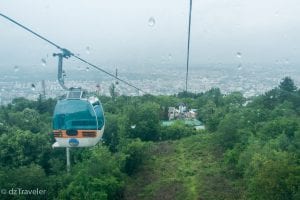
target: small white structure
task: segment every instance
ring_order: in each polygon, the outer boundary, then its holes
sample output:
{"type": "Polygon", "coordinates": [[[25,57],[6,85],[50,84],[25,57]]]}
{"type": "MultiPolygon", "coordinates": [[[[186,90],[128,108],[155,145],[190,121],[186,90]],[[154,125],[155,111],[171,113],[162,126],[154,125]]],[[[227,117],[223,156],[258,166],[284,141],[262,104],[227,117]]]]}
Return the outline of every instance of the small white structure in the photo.
{"type": "Polygon", "coordinates": [[[168,116],[169,120],[180,119],[196,119],[197,117],[197,109],[193,109],[187,110],[187,109],[186,105],[182,104],[180,104],[177,110],[175,107],[169,107],[168,112],[168,116]]]}

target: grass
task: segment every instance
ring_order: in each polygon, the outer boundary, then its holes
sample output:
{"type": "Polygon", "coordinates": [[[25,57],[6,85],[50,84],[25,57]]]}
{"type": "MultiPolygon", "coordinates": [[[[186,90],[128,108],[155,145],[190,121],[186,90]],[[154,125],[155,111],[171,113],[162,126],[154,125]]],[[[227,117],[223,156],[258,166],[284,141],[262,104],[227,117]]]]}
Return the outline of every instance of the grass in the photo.
{"type": "Polygon", "coordinates": [[[213,155],[212,135],[208,133],[200,133],[202,134],[192,136],[175,141],[167,141],[156,143],[154,143],[149,151],[149,159],[146,160],[137,173],[132,176],[127,180],[127,184],[125,190],[125,199],[131,200],[144,199],[148,200],[153,199],[179,199],[197,200],[206,199],[237,199],[236,193],[237,193],[229,180],[224,177],[221,172],[220,159],[213,155]]]}

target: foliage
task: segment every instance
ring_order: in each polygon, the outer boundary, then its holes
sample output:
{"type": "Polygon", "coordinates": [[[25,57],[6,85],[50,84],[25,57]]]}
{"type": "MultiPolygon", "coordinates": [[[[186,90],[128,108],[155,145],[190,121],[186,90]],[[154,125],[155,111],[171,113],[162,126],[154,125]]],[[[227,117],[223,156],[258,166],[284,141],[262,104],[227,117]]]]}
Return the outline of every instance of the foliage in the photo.
{"type": "Polygon", "coordinates": [[[128,134],[128,136],[132,138],[139,138],[144,141],[157,141],[159,137],[159,126],[160,122],[159,115],[160,107],[157,103],[146,102],[145,104],[139,105],[135,107],[130,107],[127,111],[126,109],[125,113],[128,117],[129,122],[133,125],[134,129],[132,127],[128,134]]]}
{"type": "Polygon", "coordinates": [[[79,164],[75,166],[71,173],[72,174],[70,178],[71,180],[65,188],[61,189],[58,195],[60,199],[112,199],[121,199],[122,195],[122,190],[124,183],[124,175],[121,171],[121,166],[118,159],[117,155],[114,155],[105,148],[101,147],[94,147],[90,152],[90,157],[79,164]]]}
{"type": "Polygon", "coordinates": [[[285,77],[280,83],[279,88],[284,91],[290,92],[294,92],[298,89],[297,88],[295,85],[293,80],[289,77],[285,77]]]}
{"type": "Polygon", "coordinates": [[[181,121],[176,121],[173,125],[164,127],[161,127],[159,133],[160,131],[159,139],[162,140],[176,140],[181,138],[186,137],[197,134],[197,132],[194,128],[190,127],[188,127],[181,121]]]}
{"type": "Polygon", "coordinates": [[[147,157],[146,156],[147,149],[149,148],[149,144],[142,143],[140,139],[136,139],[132,141],[129,143],[125,145],[127,146],[122,147],[122,152],[126,155],[124,167],[124,172],[125,172],[129,175],[131,175],[137,172],[138,169],[143,162],[147,157]]]}
{"type": "MultiPolygon", "coordinates": [[[[0,107],[0,184],[2,188],[21,187],[25,189],[38,188],[47,190],[46,196],[36,197],[42,199],[170,199],[295,199],[299,199],[300,166],[300,91],[290,77],[285,77],[277,87],[259,96],[246,99],[241,93],[235,92],[225,95],[217,88],[198,94],[184,92],[171,96],[156,96],[148,95],[132,97],[117,95],[115,88],[111,87],[111,97],[100,96],[106,114],[106,125],[102,143],[92,148],[71,149],[71,173],[67,174],[65,168],[65,149],[51,149],[54,139],[51,135],[51,117],[56,100],[39,98],[35,101],[19,98],[13,100],[11,104],[0,107]],[[179,121],[168,127],[161,126],[160,121],[168,119],[168,107],[173,107],[185,102],[191,108],[198,109],[198,119],[205,123],[206,131],[197,131],[179,121]]],[[[10,199],[26,199],[23,195],[10,199]]],[[[11,197],[2,195],[4,200],[11,197]]]]}

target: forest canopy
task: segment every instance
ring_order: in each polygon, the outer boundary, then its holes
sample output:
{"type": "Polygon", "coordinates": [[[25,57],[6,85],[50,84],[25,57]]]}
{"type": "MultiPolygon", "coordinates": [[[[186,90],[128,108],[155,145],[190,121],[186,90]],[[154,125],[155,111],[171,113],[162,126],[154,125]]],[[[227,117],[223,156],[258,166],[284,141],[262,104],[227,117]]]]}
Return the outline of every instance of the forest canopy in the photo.
{"type": "Polygon", "coordinates": [[[19,195],[11,195],[7,192],[12,188],[34,189],[39,188],[47,191],[44,195],[35,195],[36,199],[155,199],[159,194],[168,199],[249,199],[300,199],[299,185],[300,181],[300,91],[290,77],[285,77],[277,87],[258,96],[246,98],[239,92],[233,92],[225,95],[217,88],[198,94],[184,92],[170,96],[154,96],[150,95],[138,96],[99,96],[105,112],[106,126],[102,142],[91,148],[71,148],[71,173],[66,173],[65,149],[51,149],[54,142],[52,131],[52,116],[56,99],[39,99],[35,101],[20,98],[14,99],[10,104],[0,107],[0,183],[3,192],[0,199],[26,199],[31,197],[19,195]],[[168,120],[168,107],[175,106],[183,102],[190,108],[197,109],[197,119],[205,124],[205,130],[198,130],[179,122],[168,127],[162,126],[161,121],[168,120]]]}

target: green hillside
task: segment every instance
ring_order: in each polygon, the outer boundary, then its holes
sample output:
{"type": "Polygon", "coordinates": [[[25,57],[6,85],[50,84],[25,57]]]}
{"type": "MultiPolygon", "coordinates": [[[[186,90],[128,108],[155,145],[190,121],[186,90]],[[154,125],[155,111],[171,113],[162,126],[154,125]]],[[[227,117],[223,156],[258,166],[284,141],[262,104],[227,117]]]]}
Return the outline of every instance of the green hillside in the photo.
{"type": "Polygon", "coordinates": [[[220,159],[213,155],[212,146],[212,135],[203,132],[198,135],[174,141],[161,142],[152,145],[148,152],[149,158],[143,164],[135,175],[129,178],[125,191],[125,195],[126,199],[236,199],[240,197],[240,189],[235,188],[229,180],[221,174],[221,168],[218,162],[220,159]]]}
{"type": "Polygon", "coordinates": [[[71,173],[66,173],[65,149],[51,149],[54,139],[50,125],[56,99],[40,99],[33,101],[22,98],[15,99],[11,104],[0,107],[0,199],[68,199],[72,200],[91,199],[103,200],[134,199],[211,199],[290,200],[300,199],[300,91],[294,84],[293,80],[287,77],[281,81],[279,86],[259,96],[246,99],[239,91],[225,95],[217,88],[198,94],[184,92],[173,96],[157,96],[147,95],[134,97],[111,95],[114,97],[100,96],[105,111],[106,125],[103,141],[91,148],[71,148],[71,173]],[[168,108],[183,104],[198,111],[197,119],[205,124],[205,130],[198,130],[180,120],[164,127],[161,122],[168,120],[168,108]],[[35,195],[25,195],[22,191],[39,189],[42,193],[35,195]],[[14,190],[20,191],[17,195],[12,194],[14,190]]]}

